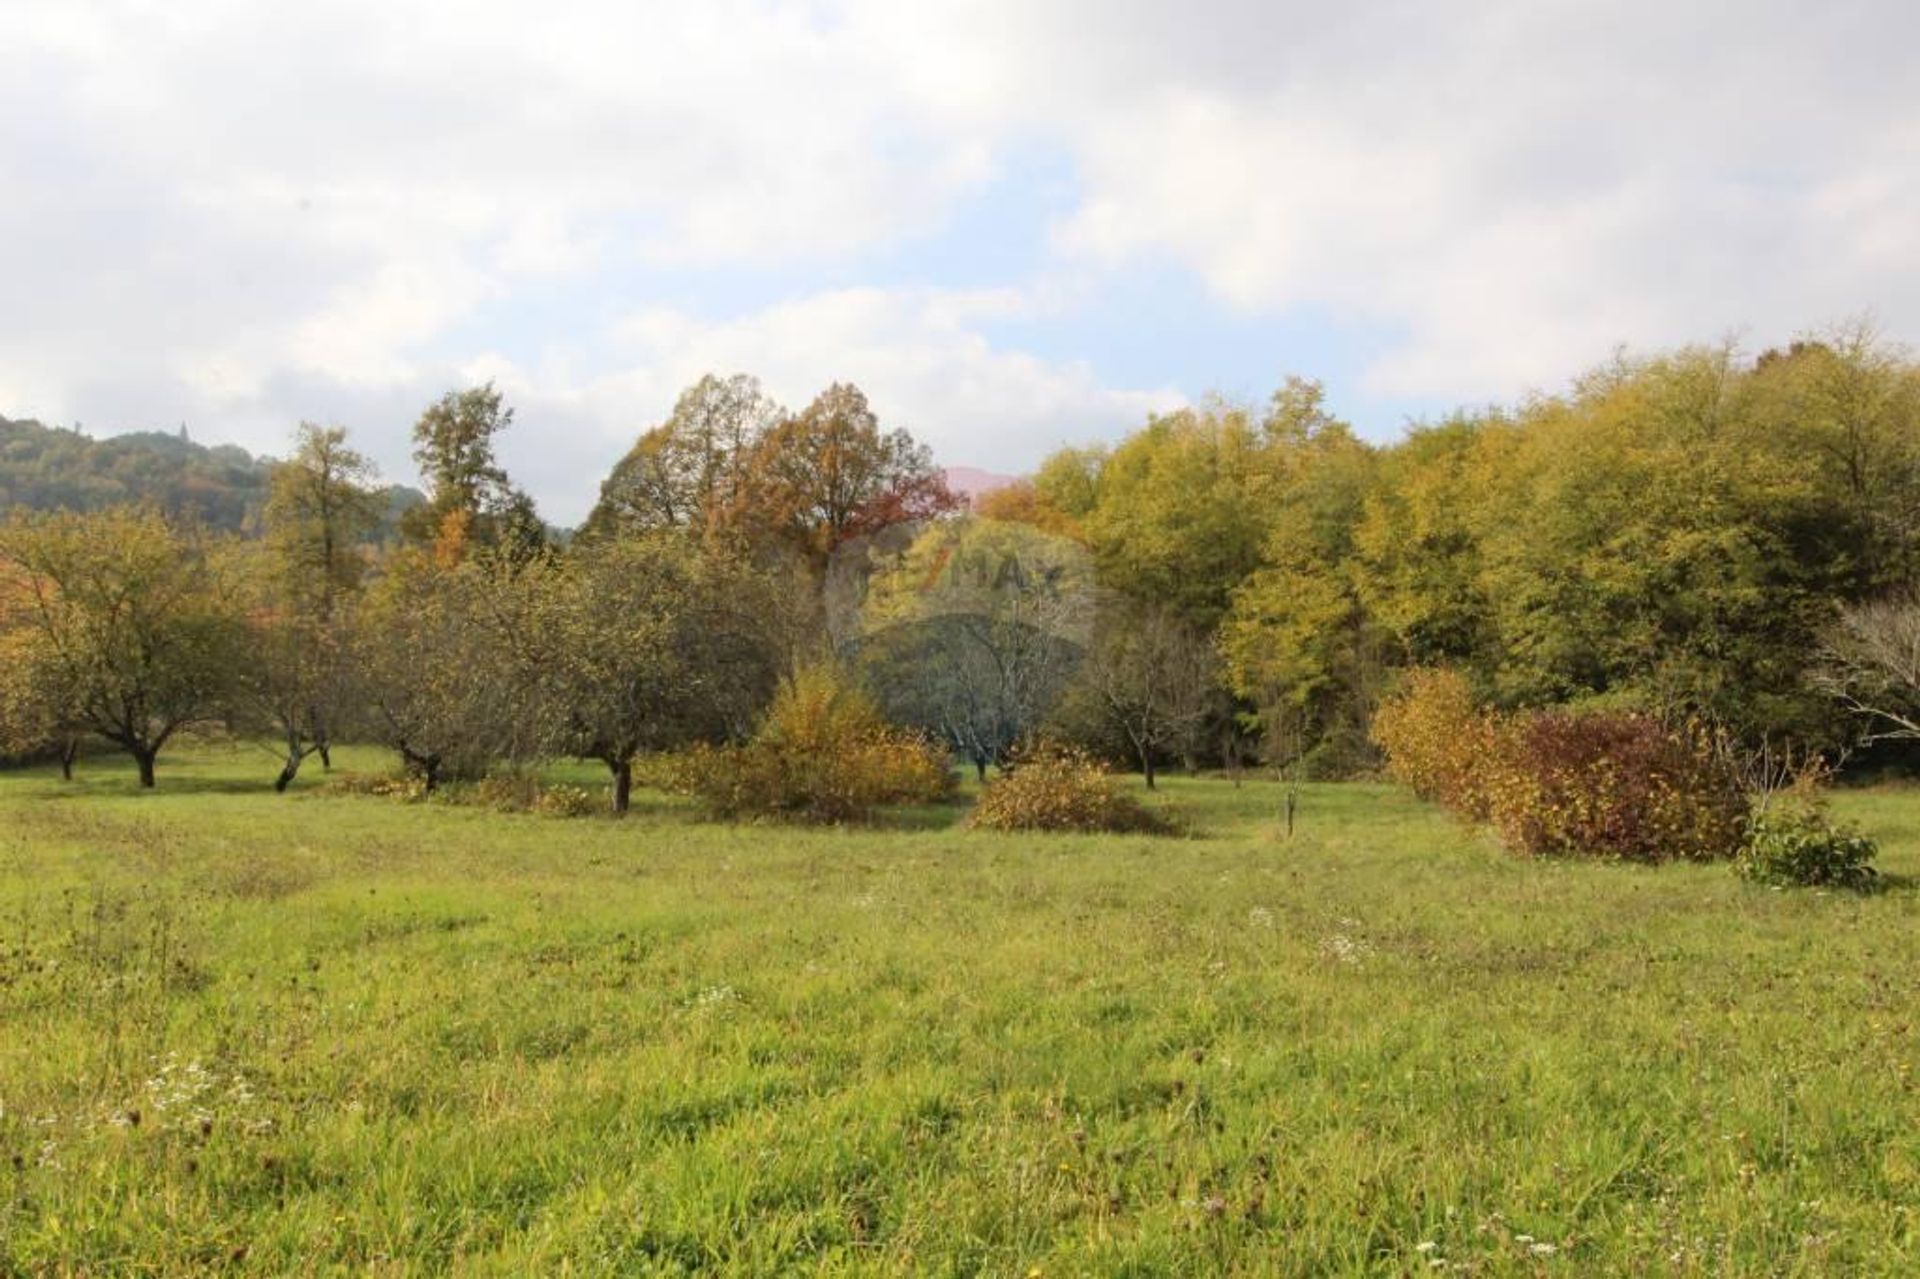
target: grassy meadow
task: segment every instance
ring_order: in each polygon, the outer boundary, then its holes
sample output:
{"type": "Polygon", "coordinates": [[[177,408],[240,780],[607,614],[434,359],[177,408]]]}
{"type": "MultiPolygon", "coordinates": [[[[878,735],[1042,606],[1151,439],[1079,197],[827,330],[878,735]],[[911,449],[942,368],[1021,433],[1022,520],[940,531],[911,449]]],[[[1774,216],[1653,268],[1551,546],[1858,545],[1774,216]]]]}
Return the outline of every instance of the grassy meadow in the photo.
{"type": "Polygon", "coordinates": [[[870,831],[716,826],[644,791],[629,821],[556,819],[317,793],[317,774],[276,798],[265,753],[211,748],[162,761],[159,793],[141,795],[120,763],[90,760],[70,787],[48,772],[0,774],[0,1274],[353,1273],[591,1274],[772,1273],[1090,1274],[1916,1274],[1920,1261],[1920,791],[1849,792],[1839,807],[1881,840],[1890,890],[1871,898],[1752,888],[1721,867],[1524,863],[1393,787],[1306,787],[1292,839],[1278,830],[1276,786],[1171,779],[1163,793],[1197,827],[1194,838],[1002,836],[961,829],[963,809],[915,811],[870,831]]]}

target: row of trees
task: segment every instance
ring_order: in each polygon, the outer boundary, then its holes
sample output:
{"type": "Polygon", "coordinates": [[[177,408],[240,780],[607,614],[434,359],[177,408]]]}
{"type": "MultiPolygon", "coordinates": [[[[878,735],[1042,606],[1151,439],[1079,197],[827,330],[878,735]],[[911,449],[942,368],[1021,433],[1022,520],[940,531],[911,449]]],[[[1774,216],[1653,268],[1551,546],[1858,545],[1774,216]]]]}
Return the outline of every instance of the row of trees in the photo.
{"type": "Polygon", "coordinates": [[[450,393],[424,412],[413,434],[428,501],[407,514],[398,547],[374,539],[384,505],[372,468],[340,428],[300,427],[291,457],[274,469],[260,537],[221,535],[146,507],[17,515],[0,533],[0,753],[53,752],[70,765],[83,737],[104,739],[133,756],[148,787],[160,752],[183,730],[215,724],[277,743],[283,790],[309,758],[346,739],[384,741],[430,786],[501,764],[560,754],[603,761],[611,772],[616,807],[626,807],[636,758],[649,751],[745,734],[781,678],[823,654],[823,592],[829,558],[849,540],[956,507],[929,455],[902,432],[883,432],[857,388],[835,385],[799,414],[779,412],[749,379],[705,379],[687,392],[671,417],[615,469],[590,526],[563,549],[498,463],[494,445],[513,415],[492,386],[450,393]]]}
{"type": "MultiPolygon", "coordinates": [[[[1901,614],[1920,569],[1920,364],[1856,326],[1746,360],[1731,346],[1687,349],[1645,360],[1616,359],[1578,381],[1568,394],[1454,417],[1380,448],[1327,413],[1317,385],[1291,380],[1263,407],[1218,402],[1160,417],[1113,448],[1056,453],[1024,489],[993,495],[981,508],[1080,539],[1107,589],[1162,604],[1185,624],[1216,635],[1225,685],[1271,751],[1338,775],[1374,764],[1366,726],[1381,696],[1406,668],[1449,667],[1465,672],[1482,701],[1507,707],[1600,703],[1704,721],[1747,743],[1836,749],[1855,737],[1861,723],[1834,691],[1872,683],[1888,658],[1859,636],[1901,614]]],[[[1900,701],[1882,680],[1875,698],[1882,709],[1900,701]]]]}
{"type": "Polygon", "coordinates": [[[561,755],[604,761],[622,808],[643,753],[745,735],[780,681],[825,659],[846,667],[895,723],[921,731],[984,774],[1042,731],[1154,771],[1168,760],[1238,762],[1250,751],[1331,774],[1372,767],[1372,710],[1405,669],[1448,666],[1493,706],[1608,705],[1708,723],[1732,739],[1789,753],[1834,749],[1856,738],[1863,714],[1893,733],[1915,724],[1912,591],[1920,564],[1920,366],[1855,329],[1746,361],[1727,346],[1611,363],[1560,396],[1455,418],[1377,447],[1328,414],[1318,385],[1290,380],[1263,407],[1217,402],[1160,417],[1110,449],[1060,451],[1034,477],[962,510],[922,445],[881,425],[859,389],[839,384],[790,413],[747,377],[703,378],[614,468],[586,525],[563,547],[498,463],[494,445],[513,415],[492,386],[450,393],[422,414],[414,438],[427,500],[406,516],[397,546],[375,536],[385,506],[372,469],[339,428],[301,427],[292,456],[274,469],[260,537],[223,537],[143,509],[16,518],[0,536],[0,750],[44,749],[69,760],[82,736],[127,750],[151,785],[155,757],[182,728],[213,721],[279,743],[281,785],[346,737],[385,741],[430,785],[506,762],[561,755]]]}

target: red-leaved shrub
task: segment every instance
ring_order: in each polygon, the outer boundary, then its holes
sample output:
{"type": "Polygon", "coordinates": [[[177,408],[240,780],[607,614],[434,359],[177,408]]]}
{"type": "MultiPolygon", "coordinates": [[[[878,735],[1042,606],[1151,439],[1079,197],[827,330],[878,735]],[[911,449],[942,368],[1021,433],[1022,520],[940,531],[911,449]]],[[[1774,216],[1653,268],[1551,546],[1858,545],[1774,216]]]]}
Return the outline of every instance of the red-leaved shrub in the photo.
{"type": "Polygon", "coordinates": [[[1734,856],[1742,846],[1749,807],[1737,779],[1703,735],[1667,726],[1651,716],[1629,712],[1553,710],[1499,714],[1476,707],[1464,677],[1449,671],[1412,672],[1399,694],[1382,706],[1375,719],[1374,738],[1387,754],[1389,773],[1419,793],[1474,821],[1490,821],[1508,847],[1528,855],[1593,857],[1649,862],[1679,859],[1700,860],[1734,856]]]}
{"type": "Polygon", "coordinates": [[[1544,711],[1519,716],[1483,770],[1490,819],[1508,847],[1531,855],[1586,856],[1645,862],[1721,859],[1738,854],[1745,836],[1748,806],[1737,780],[1700,736],[1637,713],[1544,711]]]}

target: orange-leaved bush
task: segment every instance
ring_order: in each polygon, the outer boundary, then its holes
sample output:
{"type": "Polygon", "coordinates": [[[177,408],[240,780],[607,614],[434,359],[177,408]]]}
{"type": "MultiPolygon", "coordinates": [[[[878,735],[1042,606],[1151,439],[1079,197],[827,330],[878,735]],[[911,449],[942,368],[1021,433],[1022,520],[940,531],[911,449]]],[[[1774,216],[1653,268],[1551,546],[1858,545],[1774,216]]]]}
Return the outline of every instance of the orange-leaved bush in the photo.
{"type": "Polygon", "coordinates": [[[973,810],[970,822],[977,827],[1004,831],[1035,830],[1171,834],[1177,829],[1172,821],[1121,792],[1105,768],[1089,754],[1068,747],[1038,750],[1019,760],[1014,768],[987,784],[973,810]]]}
{"type": "Polygon", "coordinates": [[[890,727],[869,698],[834,668],[823,666],[802,671],[781,688],[753,739],[739,745],[696,747],[679,756],[670,772],[673,783],[718,817],[767,816],[819,822],[861,821],[882,805],[935,802],[950,796],[956,783],[949,758],[919,737],[890,727]]]}
{"type": "Polygon", "coordinates": [[[1724,859],[1739,853],[1746,835],[1748,802],[1736,778],[1700,733],[1668,726],[1645,713],[1541,711],[1518,717],[1503,749],[1487,762],[1490,819],[1508,847],[1533,855],[1586,856],[1645,862],[1724,859]]]}
{"type": "Polygon", "coordinates": [[[1489,761],[1503,753],[1501,739],[1508,726],[1498,717],[1479,708],[1466,679],[1459,672],[1443,669],[1409,671],[1398,692],[1379,707],[1372,724],[1372,740],[1385,752],[1389,774],[1422,796],[1477,821],[1489,817],[1489,761]]]}
{"type": "Polygon", "coordinates": [[[1472,820],[1489,821],[1509,848],[1528,855],[1593,857],[1644,862],[1716,859],[1736,855],[1745,836],[1748,804],[1737,778],[1704,735],[1637,712],[1604,710],[1545,710],[1501,714],[1478,708],[1463,676],[1446,670],[1411,673],[1400,693],[1382,706],[1374,723],[1374,739],[1387,753],[1389,772],[1412,789],[1472,820]]]}

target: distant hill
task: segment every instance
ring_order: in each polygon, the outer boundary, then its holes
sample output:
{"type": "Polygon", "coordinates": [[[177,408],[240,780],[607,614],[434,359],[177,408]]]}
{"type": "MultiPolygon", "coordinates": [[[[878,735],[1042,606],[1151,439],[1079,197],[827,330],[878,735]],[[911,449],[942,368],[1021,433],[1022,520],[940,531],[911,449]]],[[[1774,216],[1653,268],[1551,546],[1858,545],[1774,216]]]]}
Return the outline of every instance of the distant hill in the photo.
{"type": "MultiPolygon", "coordinates": [[[[152,503],[173,516],[191,516],[222,531],[247,532],[257,529],[274,460],[231,445],[205,446],[177,434],[138,432],[96,439],[74,430],[0,417],[0,516],[12,509],[91,511],[130,503],[152,503]]],[[[405,510],[426,500],[416,489],[390,485],[386,529],[389,533],[405,510]]]]}
{"type": "Polygon", "coordinates": [[[970,466],[945,467],[945,479],[950,490],[972,499],[1000,488],[1006,487],[1017,482],[1018,477],[990,472],[970,466]]]}

